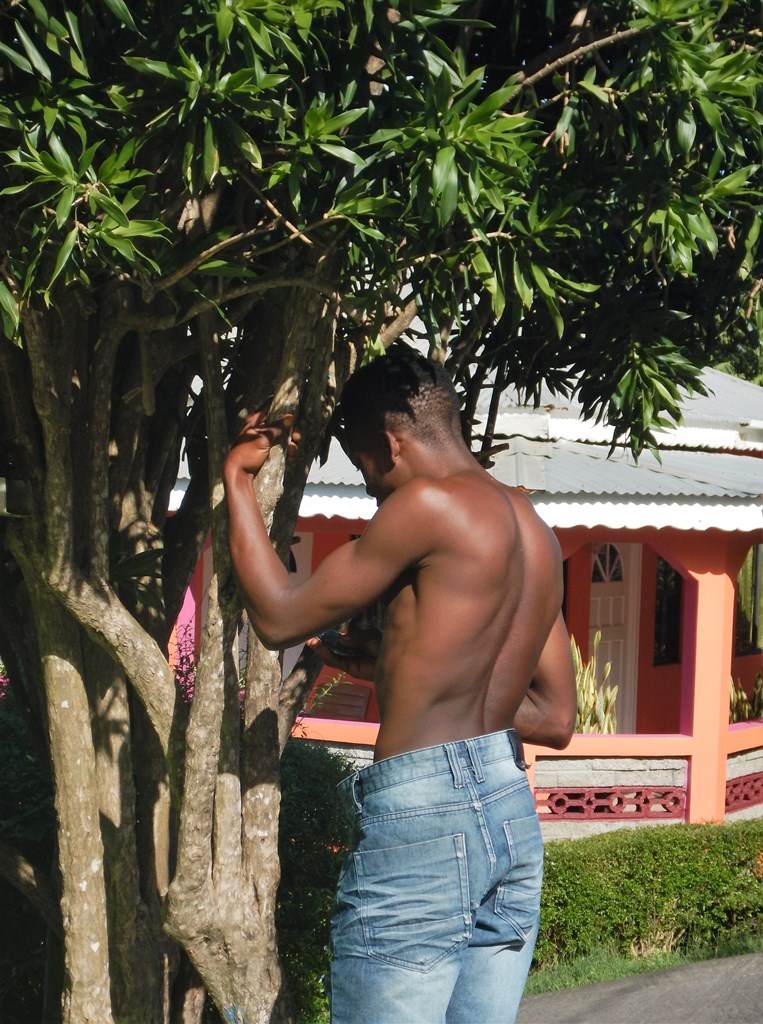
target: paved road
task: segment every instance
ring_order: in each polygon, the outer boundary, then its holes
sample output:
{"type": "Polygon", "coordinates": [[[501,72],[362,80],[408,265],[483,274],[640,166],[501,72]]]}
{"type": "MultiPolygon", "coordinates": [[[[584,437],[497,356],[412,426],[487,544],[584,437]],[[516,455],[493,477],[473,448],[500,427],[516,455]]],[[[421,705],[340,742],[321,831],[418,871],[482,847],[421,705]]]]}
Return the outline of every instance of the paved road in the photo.
{"type": "Polygon", "coordinates": [[[763,1024],[763,954],[750,954],[744,956],[713,960],[672,969],[647,973],[620,980],[527,997],[522,1001],[516,1024],[763,1024]]]}

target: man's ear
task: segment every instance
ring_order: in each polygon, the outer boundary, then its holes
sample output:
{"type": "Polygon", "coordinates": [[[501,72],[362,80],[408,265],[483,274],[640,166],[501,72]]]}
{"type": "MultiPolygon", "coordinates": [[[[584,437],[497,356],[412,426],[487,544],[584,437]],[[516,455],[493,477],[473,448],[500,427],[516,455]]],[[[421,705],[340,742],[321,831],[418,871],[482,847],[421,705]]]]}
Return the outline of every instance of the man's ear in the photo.
{"type": "Polygon", "coordinates": [[[389,430],[385,430],[382,435],[385,455],[389,458],[391,467],[394,466],[400,456],[401,448],[399,440],[396,434],[389,430]]]}

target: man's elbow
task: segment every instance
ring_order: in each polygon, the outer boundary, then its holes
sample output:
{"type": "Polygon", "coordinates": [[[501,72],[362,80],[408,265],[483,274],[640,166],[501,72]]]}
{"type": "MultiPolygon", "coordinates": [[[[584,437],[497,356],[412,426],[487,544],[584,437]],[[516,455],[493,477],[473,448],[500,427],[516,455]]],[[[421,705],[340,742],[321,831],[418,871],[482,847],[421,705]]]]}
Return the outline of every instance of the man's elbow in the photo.
{"type": "Polygon", "coordinates": [[[547,734],[543,744],[553,749],[560,750],[565,749],[569,744],[574,734],[576,719],[576,710],[571,714],[558,714],[554,716],[553,720],[547,723],[547,734]]]}
{"type": "Polygon", "coordinates": [[[262,646],[271,651],[279,651],[291,645],[293,641],[286,629],[285,625],[256,614],[249,610],[249,617],[253,628],[262,646]]]}
{"type": "Polygon", "coordinates": [[[574,733],[574,729],[565,729],[552,732],[545,742],[544,745],[556,750],[564,750],[569,744],[574,733]]]}

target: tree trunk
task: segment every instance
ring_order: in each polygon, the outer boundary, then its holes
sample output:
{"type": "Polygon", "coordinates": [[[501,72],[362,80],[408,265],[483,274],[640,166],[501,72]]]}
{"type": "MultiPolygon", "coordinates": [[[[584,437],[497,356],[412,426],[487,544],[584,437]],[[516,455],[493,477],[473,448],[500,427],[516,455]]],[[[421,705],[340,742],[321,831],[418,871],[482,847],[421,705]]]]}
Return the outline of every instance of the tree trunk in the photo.
{"type": "Polygon", "coordinates": [[[101,829],[104,847],[112,995],[115,1017],[126,1024],[167,1024],[163,1000],[162,954],[168,952],[169,942],[162,936],[160,922],[155,925],[141,896],[135,830],[136,807],[131,745],[131,726],[126,683],[123,673],[107,653],[86,639],[85,646],[88,688],[91,698],[101,829]]]}
{"type": "Polygon", "coordinates": [[[59,860],[62,883],[61,905],[65,940],[62,1024],[112,1024],[112,1016],[103,845],[101,840],[95,759],[88,701],[84,685],[79,628],[39,581],[27,575],[26,581],[33,599],[47,701],[48,723],[58,825],[59,860]]]}

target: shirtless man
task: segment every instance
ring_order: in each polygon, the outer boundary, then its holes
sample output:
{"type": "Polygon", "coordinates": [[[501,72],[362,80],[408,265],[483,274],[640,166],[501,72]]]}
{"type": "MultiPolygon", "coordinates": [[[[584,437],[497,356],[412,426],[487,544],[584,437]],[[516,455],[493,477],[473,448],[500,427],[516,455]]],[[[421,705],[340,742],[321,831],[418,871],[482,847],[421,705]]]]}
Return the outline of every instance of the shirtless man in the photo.
{"type": "Polygon", "coordinates": [[[514,1021],[537,935],[542,867],[542,844],[533,798],[526,780],[521,738],[561,749],[569,742],[575,719],[575,690],[568,635],[561,616],[562,580],[559,545],[525,496],[498,483],[476,462],[461,437],[457,397],[445,372],[403,345],[357,372],[346,386],[341,405],[347,451],[380,507],[361,538],[334,551],[305,583],[292,580],[272,549],[250,483],[277,442],[294,449],[289,420],[266,426],[263,413],[249,418],[224,467],[234,566],[254,627],[265,644],[280,649],[306,639],[327,663],[375,680],[382,717],[373,764],[346,779],[341,788],[356,825],[356,842],[343,868],[332,925],[332,1024],[495,1024],[514,1021]],[[346,622],[380,596],[386,604],[383,638],[367,659],[335,656],[314,636],[322,629],[346,622]]]}

